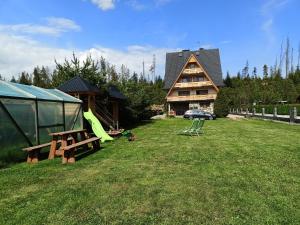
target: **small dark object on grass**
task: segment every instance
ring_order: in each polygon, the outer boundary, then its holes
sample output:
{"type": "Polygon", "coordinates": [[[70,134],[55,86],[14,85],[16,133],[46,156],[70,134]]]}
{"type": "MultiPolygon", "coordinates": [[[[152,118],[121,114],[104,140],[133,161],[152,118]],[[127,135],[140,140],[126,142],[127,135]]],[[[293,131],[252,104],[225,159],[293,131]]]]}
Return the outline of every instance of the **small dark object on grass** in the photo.
{"type": "Polygon", "coordinates": [[[126,131],[121,134],[126,137],[128,140],[128,141],[132,141],[136,140],[136,136],[129,130],[126,131]]]}

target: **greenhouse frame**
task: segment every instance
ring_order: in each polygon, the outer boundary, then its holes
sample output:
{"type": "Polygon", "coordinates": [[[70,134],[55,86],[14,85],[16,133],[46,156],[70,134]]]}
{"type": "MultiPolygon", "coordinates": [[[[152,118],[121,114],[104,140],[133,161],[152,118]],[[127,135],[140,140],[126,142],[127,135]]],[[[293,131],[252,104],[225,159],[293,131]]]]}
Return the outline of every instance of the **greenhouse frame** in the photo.
{"type": "Polygon", "coordinates": [[[6,161],[5,157],[14,158],[15,153],[20,156],[21,148],[40,144],[48,142],[51,140],[49,133],[75,129],[82,129],[83,123],[82,118],[82,101],[59,90],[55,89],[47,89],[41,88],[31,85],[25,85],[4,81],[0,81],[0,161],[6,161]]]}

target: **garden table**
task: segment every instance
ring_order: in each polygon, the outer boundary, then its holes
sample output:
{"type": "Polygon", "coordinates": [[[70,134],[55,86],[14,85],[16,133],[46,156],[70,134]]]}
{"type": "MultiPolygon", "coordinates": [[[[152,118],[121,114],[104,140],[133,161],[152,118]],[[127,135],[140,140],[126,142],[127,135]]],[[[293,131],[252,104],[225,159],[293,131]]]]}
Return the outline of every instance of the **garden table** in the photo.
{"type": "MultiPolygon", "coordinates": [[[[80,130],[74,130],[58,132],[48,134],[53,137],[52,138],[50,150],[48,159],[52,159],[57,155],[61,155],[62,157],[62,162],[65,163],[71,163],[75,162],[75,158],[73,150],[68,158],[64,153],[63,148],[69,145],[70,145],[74,144],[78,142],[78,136],[79,134],[81,140],[79,141],[83,141],[87,139],[86,132],[85,128],[80,130]],[[57,150],[57,143],[61,141],[61,146],[57,150]]],[[[87,144],[83,147],[87,148],[87,144]]]]}

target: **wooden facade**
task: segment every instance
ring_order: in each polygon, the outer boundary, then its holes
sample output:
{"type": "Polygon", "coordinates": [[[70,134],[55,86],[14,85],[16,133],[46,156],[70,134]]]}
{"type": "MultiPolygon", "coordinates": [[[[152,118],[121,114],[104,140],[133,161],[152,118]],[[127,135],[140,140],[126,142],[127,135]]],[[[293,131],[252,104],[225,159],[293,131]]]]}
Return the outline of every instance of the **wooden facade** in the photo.
{"type": "Polygon", "coordinates": [[[191,53],[177,77],[169,89],[166,97],[168,112],[173,111],[178,115],[182,115],[186,110],[191,109],[201,109],[205,111],[213,112],[214,104],[219,88],[214,82],[210,75],[201,64],[201,63],[195,54],[191,53]]]}

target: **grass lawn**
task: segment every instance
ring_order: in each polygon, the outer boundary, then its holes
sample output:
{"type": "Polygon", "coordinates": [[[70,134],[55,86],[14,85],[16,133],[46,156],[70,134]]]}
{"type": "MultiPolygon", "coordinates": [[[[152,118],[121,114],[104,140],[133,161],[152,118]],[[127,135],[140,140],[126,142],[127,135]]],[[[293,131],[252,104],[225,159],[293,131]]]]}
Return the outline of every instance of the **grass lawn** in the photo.
{"type": "Polygon", "coordinates": [[[179,136],[175,133],[192,122],[180,119],[167,119],[146,124],[133,130],[139,139],[134,142],[129,142],[123,138],[113,142],[104,144],[102,150],[83,158],[72,165],[62,165],[60,157],[52,161],[45,160],[35,165],[22,163],[0,171],[0,224],[68,224],[173,224],[300,224],[299,197],[300,170],[299,166],[300,146],[300,126],[255,120],[236,121],[221,119],[214,121],[206,121],[204,128],[205,134],[198,137],[179,136]]]}

